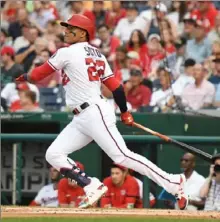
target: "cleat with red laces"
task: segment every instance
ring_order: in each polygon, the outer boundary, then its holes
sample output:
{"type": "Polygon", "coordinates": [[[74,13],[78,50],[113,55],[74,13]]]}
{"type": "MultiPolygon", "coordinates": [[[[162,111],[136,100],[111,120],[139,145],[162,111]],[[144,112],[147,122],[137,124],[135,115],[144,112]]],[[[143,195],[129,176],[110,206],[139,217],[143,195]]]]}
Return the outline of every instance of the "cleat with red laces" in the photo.
{"type": "Polygon", "coordinates": [[[185,175],[181,174],[180,177],[181,177],[180,182],[180,186],[178,194],[175,195],[175,196],[177,200],[178,206],[180,210],[185,210],[187,208],[188,202],[188,197],[185,195],[184,190],[184,185],[186,181],[185,175]]]}

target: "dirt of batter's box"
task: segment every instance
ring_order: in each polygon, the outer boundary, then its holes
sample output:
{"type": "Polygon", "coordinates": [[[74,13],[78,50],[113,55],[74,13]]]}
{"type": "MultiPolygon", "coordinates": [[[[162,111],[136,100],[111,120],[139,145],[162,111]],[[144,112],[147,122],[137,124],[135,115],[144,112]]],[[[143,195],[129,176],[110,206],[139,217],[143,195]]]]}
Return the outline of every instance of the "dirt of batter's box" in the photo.
{"type": "Polygon", "coordinates": [[[56,216],[63,217],[87,217],[85,216],[92,217],[122,217],[120,216],[129,217],[156,217],[154,216],[168,218],[172,215],[172,218],[187,218],[210,219],[220,219],[220,212],[216,212],[194,211],[185,211],[169,210],[165,210],[137,209],[97,209],[93,208],[89,209],[83,209],[57,208],[22,207],[14,207],[3,206],[1,209],[1,214],[2,218],[10,218],[15,217],[19,218],[30,217],[58,217],[56,216]]]}

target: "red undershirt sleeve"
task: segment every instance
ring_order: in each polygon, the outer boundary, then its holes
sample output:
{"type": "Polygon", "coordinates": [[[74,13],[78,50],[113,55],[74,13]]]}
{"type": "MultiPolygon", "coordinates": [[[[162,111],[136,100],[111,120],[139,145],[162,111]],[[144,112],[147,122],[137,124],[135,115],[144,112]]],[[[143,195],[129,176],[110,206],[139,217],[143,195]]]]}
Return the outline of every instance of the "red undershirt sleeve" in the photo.
{"type": "Polygon", "coordinates": [[[103,80],[103,84],[112,92],[116,90],[120,85],[120,83],[118,79],[113,76],[111,77],[107,78],[109,79],[103,80]]]}
{"type": "Polygon", "coordinates": [[[55,68],[54,68],[51,66],[46,62],[44,64],[38,67],[34,68],[30,74],[29,73],[29,77],[31,82],[37,82],[47,77],[48,76],[49,76],[56,71],[55,68]]]}

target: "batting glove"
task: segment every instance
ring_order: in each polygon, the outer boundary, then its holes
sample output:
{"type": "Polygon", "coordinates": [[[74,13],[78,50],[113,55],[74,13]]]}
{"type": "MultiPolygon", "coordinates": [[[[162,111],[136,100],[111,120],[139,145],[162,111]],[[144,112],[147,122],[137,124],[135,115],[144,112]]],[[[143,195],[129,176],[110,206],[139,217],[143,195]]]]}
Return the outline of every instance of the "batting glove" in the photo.
{"type": "Polygon", "coordinates": [[[134,121],[133,117],[131,113],[127,111],[128,112],[121,113],[121,119],[124,124],[130,126],[132,126],[134,121]]]}

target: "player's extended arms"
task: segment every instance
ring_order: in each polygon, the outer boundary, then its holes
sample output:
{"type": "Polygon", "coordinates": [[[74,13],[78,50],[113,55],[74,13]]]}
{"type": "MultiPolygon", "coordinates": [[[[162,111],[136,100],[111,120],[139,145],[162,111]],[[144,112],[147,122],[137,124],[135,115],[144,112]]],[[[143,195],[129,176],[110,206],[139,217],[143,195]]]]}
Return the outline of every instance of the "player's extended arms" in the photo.
{"type": "Polygon", "coordinates": [[[132,115],[127,110],[126,98],[125,93],[123,87],[118,80],[114,77],[111,77],[104,81],[103,80],[103,84],[105,84],[107,88],[111,91],[112,91],[113,96],[115,101],[119,108],[121,112],[121,119],[123,123],[127,125],[132,126],[132,125],[134,121],[132,115]]]}
{"type": "Polygon", "coordinates": [[[46,61],[44,64],[38,67],[34,68],[31,72],[32,73],[26,74],[24,74],[20,76],[17,79],[16,77],[16,81],[20,82],[27,81],[33,83],[37,82],[43,79],[52,74],[55,70],[54,68],[50,66],[46,61]]]}

